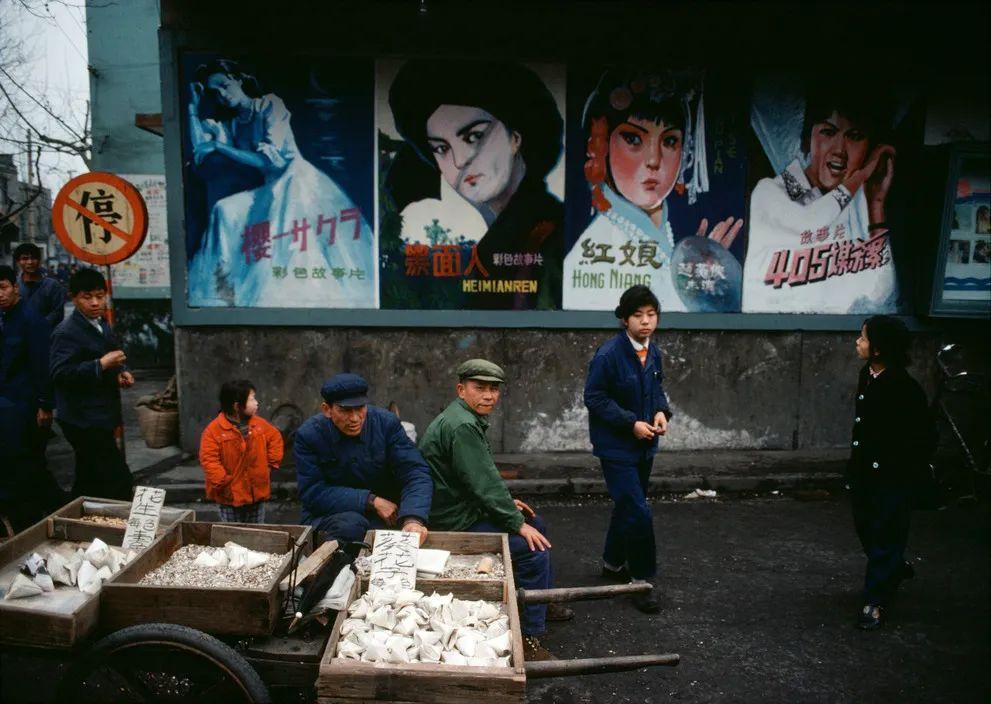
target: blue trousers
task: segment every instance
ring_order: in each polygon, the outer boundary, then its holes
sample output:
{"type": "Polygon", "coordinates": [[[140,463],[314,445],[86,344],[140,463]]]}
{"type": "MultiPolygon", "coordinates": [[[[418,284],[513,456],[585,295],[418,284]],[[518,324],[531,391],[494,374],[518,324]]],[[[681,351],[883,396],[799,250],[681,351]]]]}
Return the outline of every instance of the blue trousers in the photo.
{"type": "MultiPolygon", "coordinates": [[[[525,539],[519,535],[510,533],[508,539],[516,586],[526,589],[546,589],[552,587],[553,579],[550,550],[537,550],[531,551],[525,539]]],[[[532,604],[526,606],[521,616],[523,634],[530,636],[540,636],[546,633],[546,604],[532,604]]],[[[503,529],[487,521],[481,521],[467,528],[468,532],[484,532],[503,533],[503,529]]],[[[546,525],[538,515],[526,521],[547,537],[546,525]]]]}
{"type": "Polygon", "coordinates": [[[614,567],[627,566],[632,579],[654,579],[657,571],[655,542],[652,511],[646,497],[653,460],[653,455],[636,462],[628,462],[600,459],[607,488],[614,504],[603,552],[603,561],[614,567]]]}
{"type": "Polygon", "coordinates": [[[902,487],[862,486],[855,487],[851,494],[851,502],[856,530],[867,560],[864,584],[864,600],[867,605],[886,606],[900,585],[912,509],[911,489],[902,487]]]}
{"type": "Polygon", "coordinates": [[[369,516],[358,512],[342,512],[324,516],[308,517],[304,516],[304,521],[313,527],[323,540],[353,541],[364,541],[366,532],[371,529],[384,529],[388,526],[376,515],[369,516]]]}

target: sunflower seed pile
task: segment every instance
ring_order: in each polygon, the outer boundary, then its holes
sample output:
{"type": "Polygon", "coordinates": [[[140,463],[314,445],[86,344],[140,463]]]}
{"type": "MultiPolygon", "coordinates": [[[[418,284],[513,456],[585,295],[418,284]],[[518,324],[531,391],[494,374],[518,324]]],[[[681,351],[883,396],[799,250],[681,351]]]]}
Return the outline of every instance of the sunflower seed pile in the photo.
{"type": "Polygon", "coordinates": [[[266,562],[254,568],[204,567],[193,563],[202,552],[217,550],[208,546],[196,545],[185,545],[176,550],[165,563],[145,575],[140,581],[140,585],[222,588],[239,589],[266,588],[272,585],[290,556],[267,553],[260,553],[266,556],[266,562]]]}
{"type": "Polygon", "coordinates": [[[78,519],[83,522],[116,528],[127,529],[127,520],[123,518],[108,516],[97,515],[85,515],[78,519]]]}

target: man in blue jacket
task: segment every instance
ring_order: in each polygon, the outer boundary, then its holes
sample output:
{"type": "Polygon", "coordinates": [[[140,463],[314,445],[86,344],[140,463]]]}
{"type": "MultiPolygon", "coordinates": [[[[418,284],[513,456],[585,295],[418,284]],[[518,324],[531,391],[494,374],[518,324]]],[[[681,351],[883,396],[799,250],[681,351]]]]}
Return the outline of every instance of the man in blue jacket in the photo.
{"type": "Polygon", "coordinates": [[[342,373],[325,382],[321,390],[321,412],[307,420],[295,434],[294,448],[299,494],[302,505],[301,522],[310,525],[327,539],[361,541],[369,528],[397,528],[419,534],[421,545],[425,539],[433,489],[430,468],[406,434],[397,415],[368,404],[368,383],[359,375],[342,373]]]}
{"type": "MultiPolygon", "coordinates": [[[[624,292],[615,313],[624,327],[618,334],[599,348],[590,363],[584,391],[584,401],[589,413],[589,429],[594,455],[600,459],[606,484],[614,505],[603,554],[602,576],[616,580],[653,581],[657,570],[652,511],[646,497],[653,460],[658,448],[658,438],[666,433],[672,415],[664,389],[661,356],[657,346],[649,340],[657,326],[660,308],[658,299],[647,286],[637,285],[624,292]]],[[[634,604],[646,614],[660,611],[656,587],[649,592],[635,595],[634,604]]]]}
{"type": "Polygon", "coordinates": [[[69,280],[70,295],[76,310],[57,327],[51,338],[50,369],[55,387],[57,421],[76,455],[76,474],[73,494],[128,500],[132,499],[133,479],[115,438],[115,429],[122,424],[120,389],[132,386],[135,380],[126,366],[126,356],[112,330],[103,317],[107,306],[107,286],[103,275],[95,269],[81,268],[69,280]]]}
{"type": "Polygon", "coordinates": [[[37,315],[21,300],[14,271],[10,266],[0,265],[0,501],[16,529],[23,529],[60,505],[65,497],[35,451],[38,432],[51,426],[53,403],[52,387],[48,369],[49,340],[50,330],[44,319],[37,315]]]}

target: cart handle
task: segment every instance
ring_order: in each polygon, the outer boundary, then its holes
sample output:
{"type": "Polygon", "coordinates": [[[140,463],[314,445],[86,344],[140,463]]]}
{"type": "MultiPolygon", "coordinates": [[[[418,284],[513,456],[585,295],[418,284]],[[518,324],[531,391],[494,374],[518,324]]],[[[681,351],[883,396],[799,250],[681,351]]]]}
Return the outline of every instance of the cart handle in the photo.
{"type": "Polygon", "coordinates": [[[650,654],[650,655],[606,657],[566,660],[537,661],[524,663],[525,673],[528,679],[600,674],[627,671],[656,666],[677,666],[680,661],[680,654],[650,654]]]}
{"type": "Polygon", "coordinates": [[[643,593],[648,592],[653,588],[649,582],[637,582],[628,584],[544,589],[517,589],[517,597],[519,604],[533,604],[556,603],[611,598],[628,594],[643,593]]]}

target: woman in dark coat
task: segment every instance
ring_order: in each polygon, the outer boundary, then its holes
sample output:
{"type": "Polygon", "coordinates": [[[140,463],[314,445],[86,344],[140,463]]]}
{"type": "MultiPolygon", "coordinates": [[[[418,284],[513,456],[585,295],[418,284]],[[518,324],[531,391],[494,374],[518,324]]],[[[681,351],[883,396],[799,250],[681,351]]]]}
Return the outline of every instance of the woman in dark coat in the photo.
{"type": "Polygon", "coordinates": [[[856,343],[857,356],[866,362],[859,375],[848,473],[855,527],[868,561],[865,576],[864,605],[858,616],[857,627],[871,631],[880,627],[884,611],[902,580],[914,576],[913,569],[904,556],[909,528],[914,489],[935,447],[936,433],[923,389],[907,372],[909,334],[905,325],[897,319],[881,315],[866,319],[856,343]]]}

